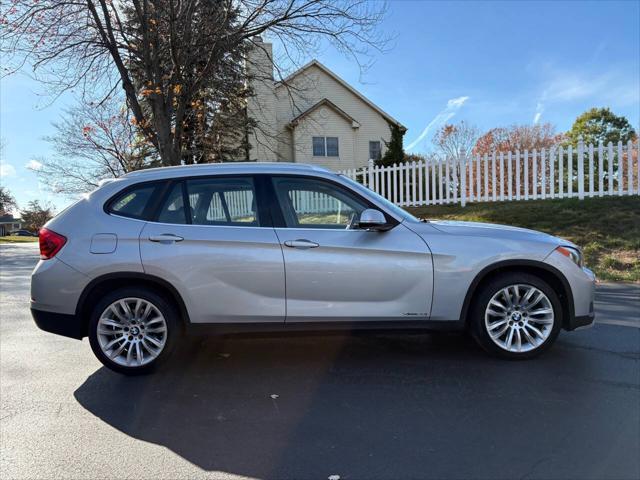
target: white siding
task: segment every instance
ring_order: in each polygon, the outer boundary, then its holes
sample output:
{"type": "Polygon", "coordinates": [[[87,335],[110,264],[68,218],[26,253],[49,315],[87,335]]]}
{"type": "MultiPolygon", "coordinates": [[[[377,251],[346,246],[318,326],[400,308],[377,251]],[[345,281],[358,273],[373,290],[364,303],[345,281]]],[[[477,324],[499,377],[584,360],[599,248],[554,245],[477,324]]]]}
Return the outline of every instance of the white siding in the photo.
{"type": "MultiPolygon", "coordinates": [[[[384,152],[384,142],[390,139],[390,130],[387,120],[378,112],[314,64],[289,81],[293,88],[276,87],[276,128],[281,134],[278,146],[278,160],[315,163],[339,169],[361,167],[367,165],[369,153],[369,141],[380,141],[384,152]],[[353,129],[343,117],[331,111],[335,122],[318,123],[312,130],[316,136],[333,136],[327,129],[332,128],[340,132],[340,135],[348,135],[346,131],[351,130],[352,146],[349,150],[342,147],[342,138],[339,167],[332,166],[336,161],[321,161],[306,154],[304,148],[310,148],[312,135],[295,131],[296,142],[291,146],[291,134],[286,131],[291,120],[325,98],[329,100],[359,123],[359,128],[353,129]],[[307,141],[302,137],[308,135],[307,141]],[[292,151],[295,146],[296,152],[292,151]]],[[[296,130],[304,123],[310,123],[306,117],[296,130]]],[[[313,113],[307,117],[314,117],[313,113]]]]}
{"type": "Polygon", "coordinates": [[[354,168],[354,149],[357,141],[358,129],[352,128],[351,123],[328,106],[322,106],[303,118],[293,131],[294,151],[295,156],[292,160],[298,163],[309,163],[323,166],[334,170],[338,170],[354,168]],[[312,141],[313,136],[330,137],[339,137],[339,157],[319,157],[313,156],[312,141]]]}
{"type": "Polygon", "coordinates": [[[289,88],[280,84],[274,84],[271,78],[273,70],[271,44],[260,41],[248,56],[247,63],[248,73],[253,74],[255,78],[250,82],[256,96],[249,99],[247,107],[249,116],[257,121],[259,127],[248,137],[251,145],[250,159],[260,161],[292,161],[318,164],[334,169],[348,169],[366,166],[369,159],[369,141],[380,141],[383,154],[385,149],[385,142],[390,139],[389,117],[335,78],[334,74],[327,72],[326,68],[313,62],[288,79],[289,88]],[[312,136],[339,136],[340,158],[312,157],[312,136]],[[325,104],[304,116],[294,128],[290,128],[291,121],[324,99],[327,99],[354,120],[354,124],[325,104]]]}

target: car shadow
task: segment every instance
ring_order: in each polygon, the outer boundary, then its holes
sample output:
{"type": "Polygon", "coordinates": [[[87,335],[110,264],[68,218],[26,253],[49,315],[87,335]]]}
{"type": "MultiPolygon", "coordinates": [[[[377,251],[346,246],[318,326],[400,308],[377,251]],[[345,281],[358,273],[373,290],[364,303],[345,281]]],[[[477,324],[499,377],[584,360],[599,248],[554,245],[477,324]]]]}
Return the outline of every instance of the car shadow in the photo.
{"type": "Polygon", "coordinates": [[[465,335],[382,335],[354,336],[348,335],[241,338],[203,338],[188,341],[163,369],[152,375],[128,378],[102,368],[95,372],[73,394],[82,406],[108,424],[134,438],[164,446],[206,471],[219,471],[260,478],[326,478],[334,473],[346,478],[476,476],[481,473],[503,477],[523,473],[520,467],[508,462],[496,449],[526,446],[529,455],[536,449],[524,435],[544,435],[538,421],[518,404],[523,395],[529,395],[540,386],[534,375],[522,383],[523,372],[531,369],[546,378],[553,353],[536,362],[505,362],[488,357],[465,335]],[[487,431],[495,433],[490,442],[486,437],[487,431]]]}

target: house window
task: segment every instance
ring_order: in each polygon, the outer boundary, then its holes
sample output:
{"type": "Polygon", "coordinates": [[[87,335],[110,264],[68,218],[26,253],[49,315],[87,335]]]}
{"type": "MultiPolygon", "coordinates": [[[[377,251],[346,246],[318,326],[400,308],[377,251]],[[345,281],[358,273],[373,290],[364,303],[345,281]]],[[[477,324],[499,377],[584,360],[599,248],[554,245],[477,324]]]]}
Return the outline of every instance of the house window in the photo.
{"type": "Polygon", "coordinates": [[[339,144],[338,137],[313,137],[313,156],[339,157],[339,144]]]}
{"type": "Polygon", "coordinates": [[[326,153],[325,146],[325,137],[313,137],[313,156],[326,156],[325,151],[326,153]]]}
{"type": "Polygon", "coordinates": [[[338,137],[326,137],[326,148],[327,156],[332,157],[338,157],[339,155],[338,137]]]}
{"type": "Polygon", "coordinates": [[[379,141],[370,141],[369,144],[369,159],[372,160],[379,160],[381,157],[381,142],[379,141]]]}

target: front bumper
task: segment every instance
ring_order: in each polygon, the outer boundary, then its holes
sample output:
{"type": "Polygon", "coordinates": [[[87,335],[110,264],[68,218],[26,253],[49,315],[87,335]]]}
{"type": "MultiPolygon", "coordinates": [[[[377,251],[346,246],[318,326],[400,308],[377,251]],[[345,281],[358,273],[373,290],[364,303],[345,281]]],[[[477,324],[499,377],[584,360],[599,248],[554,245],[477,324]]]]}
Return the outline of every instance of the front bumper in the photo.
{"type": "Polygon", "coordinates": [[[31,314],[37,326],[41,329],[48,332],[80,340],[87,335],[85,326],[79,317],[75,315],[58,313],[39,310],[31,308],[31,314]]]}
{"type": "Polygon", "coordinates": [[[555,250],[546,257],[545,262],[553,267],[561,273],[564,278],[565,287],[568,291],[568,300],[572,302],[567,313],[565,310],[565,316],[563,324],[563,328],[567,330],[571,330],[592,325],[595,319],[594,306],[595,288],[596,278],[593,272],[589,269],[585,267],[578,267],[573,262],[555,250]]]}
{"type": "Polygon", "coordinates": [[[567,330],[573,330],[585,328],[592,326],[594,322],[595,318],[595,313],[593,307],[593,302],[591,302],[590,310],[591,308],[590,314],[578,316],[574,316],[568,323],[568,327],[567,330]]]}
{"type": "Polygon", "coordinates": [[[593,325],[595,318],[594,304],[596,277],[590,269],[583,267],[581,269],[582,277],[577,277],[580,279],[572,278],[571,284],[574,300],[575,315],[566,323],[566,330],[572,330],[589,327],[593,325]]]}

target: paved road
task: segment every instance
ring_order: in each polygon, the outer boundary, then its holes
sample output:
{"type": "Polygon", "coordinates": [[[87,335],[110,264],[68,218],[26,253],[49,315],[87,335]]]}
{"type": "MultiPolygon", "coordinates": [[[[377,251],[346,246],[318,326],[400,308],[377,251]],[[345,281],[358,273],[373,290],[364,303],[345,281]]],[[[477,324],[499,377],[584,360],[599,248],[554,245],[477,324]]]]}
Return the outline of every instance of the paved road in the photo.
{"type": "Polygon", "coordinates": [[[167,370],[142,378],[123,378],[101,367],[92,355],[87,341],[80,342],[40,332],[28,315],[28,276],[36,259],[32,246],[2,246],[2,294],[0,310],[1,478],[305,478],[324,479],[337,474],[343,479],[384,478],[640,478],[640,335],[638,287],[605,286],[598,291],[597,312],[601,323],[588,330],[562,334],[556,346],[541,358],[526,362],[505,362],[486,357],[465,335],[392,335],[196,340],[184,347],[167,370]]]}

